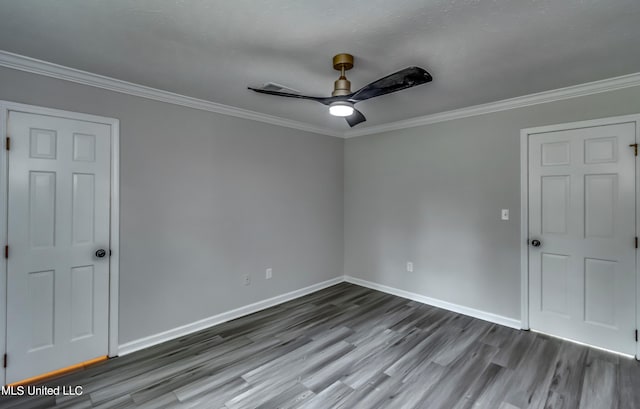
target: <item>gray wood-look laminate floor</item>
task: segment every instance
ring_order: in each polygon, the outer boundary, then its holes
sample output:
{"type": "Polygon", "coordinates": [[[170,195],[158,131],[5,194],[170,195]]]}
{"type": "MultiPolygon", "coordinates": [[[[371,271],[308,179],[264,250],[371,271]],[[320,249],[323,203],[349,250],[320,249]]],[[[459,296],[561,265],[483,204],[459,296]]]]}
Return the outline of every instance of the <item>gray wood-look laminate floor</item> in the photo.
{"type": "Polygon", "coordinates": [[[331,409],[418,408],[441,409],[549,409],[640,409],[640,364],[634,360],[533,333],[515,330],[346,283],[342,283],[296,300],[148,349],[106,362],[47,383],[51,385],[83,385],[84,393],[81,397],[0,398],[1,408],[159,408],[264,409],[278,408],[331,409]]]}

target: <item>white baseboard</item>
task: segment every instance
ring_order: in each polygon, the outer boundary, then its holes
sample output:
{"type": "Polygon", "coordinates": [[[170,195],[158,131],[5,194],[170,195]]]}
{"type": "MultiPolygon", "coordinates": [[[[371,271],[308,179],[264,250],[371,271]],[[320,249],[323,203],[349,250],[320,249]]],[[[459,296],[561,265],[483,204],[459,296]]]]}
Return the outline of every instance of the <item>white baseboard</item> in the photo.
{"type": "Polygon", "coordinates": [[[454,312],[512,328],[518,329],[522,329],[520,320],[518,320],[456,304],[399,289],[376,283],[350,276],[345,276],[344,281],[357,285],[369,288],[415,301],[454,312]]]}
{"type": "Polygon", "coordinates": [[[125,343],[119,346],[117,355],[121,356],[171,340],[244,316],[263,310],[303,296],[337,284],[344,281],[344,276],[339,277],[271,298],[238,308],[163,332],[125,343]]]}
{"type": "Polygon", "coordinates": [[[251,304],[188,324],[156,334],[122,344],[118,349],[118,355],[122,356],[143,349],[205,329],[222,323],[266,309],[323,289],[342,282],[346,282],[380,291],[458,313],[516,329],[521,329],[521,322],[518,320],[479,310],[444,301],[365,280],[350,276],[341,276],[330,280],[251,304]]]}

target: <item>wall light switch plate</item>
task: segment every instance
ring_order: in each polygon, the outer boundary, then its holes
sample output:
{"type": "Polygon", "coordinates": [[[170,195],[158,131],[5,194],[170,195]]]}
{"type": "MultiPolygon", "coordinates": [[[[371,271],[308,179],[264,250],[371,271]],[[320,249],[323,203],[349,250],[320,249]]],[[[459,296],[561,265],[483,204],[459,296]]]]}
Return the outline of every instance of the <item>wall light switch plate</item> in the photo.
{"type": "Polygon", "coordinates": [[[406,268],[407,272],[412,272],[414,271],[414,267],[412,262],[407,262],[406,264],[406,268]]]}
{"type": "Polygon", "coordinates": [[[265,278],[267,279],[271,279],[272,277],[272,272],[273,274],[272,268],[267,268],[265,271],[265,278]]]}
{"type": "Polygon", "coordinates": [[[509,209],[502,209],[501,212],[501,219],[504,220],[509,220],[509,209]]]}

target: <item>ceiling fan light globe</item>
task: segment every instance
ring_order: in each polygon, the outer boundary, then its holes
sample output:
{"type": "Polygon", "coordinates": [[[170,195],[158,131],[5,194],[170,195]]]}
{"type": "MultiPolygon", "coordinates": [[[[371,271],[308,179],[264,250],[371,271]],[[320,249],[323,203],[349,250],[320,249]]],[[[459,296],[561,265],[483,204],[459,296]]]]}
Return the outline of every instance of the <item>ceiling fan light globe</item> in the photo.
{"type": "Polygon", "coordinates": [[[354,110],[353,104],[346,101],[338,101],[330,104],[329,109],[329,113],[334,116],[341,117],[345,117],[349,116],[353,114],[354,110]]]}

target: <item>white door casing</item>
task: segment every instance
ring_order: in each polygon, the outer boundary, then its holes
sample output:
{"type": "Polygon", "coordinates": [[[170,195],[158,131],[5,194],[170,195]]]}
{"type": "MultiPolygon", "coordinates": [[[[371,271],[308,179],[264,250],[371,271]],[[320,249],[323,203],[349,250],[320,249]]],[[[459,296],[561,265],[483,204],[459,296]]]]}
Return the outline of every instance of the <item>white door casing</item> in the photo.
{"type": "Polygon", "coordinates": [[[527,155],[522,155],[527,167],[523,198],[527,203],[523,208],[523,241],[540,240],[540,247],[523,247],[523,282],[523,327],[532,329],[622,353],[633,355],[637,353],[634,335],[637,322],[637,287],[636,252],[634,244],[636,233],[636,158],[630,145],[636,142],[637,121],[624,117],[524,130],[522,143],[527,155]]]}
{"type": "Polygon", "coordinates": [[[10,253],[6,265],[6,332],[6,350],[9,364],[4,374],[3,384],[17,381],[101,356],[117,354],[117,254],[118,250],[117,171],[118,121],[111,119],[4,102],[3,125],[11,139],[11,151],[3,158],[9,163],[4,168],[8,171],[7,232],[10,253]],[[107,254],[101,258],[95,255],[97,249],[105,249],[107,254]],[[109,249],[115,257],[109,257],[109,249]]]}

